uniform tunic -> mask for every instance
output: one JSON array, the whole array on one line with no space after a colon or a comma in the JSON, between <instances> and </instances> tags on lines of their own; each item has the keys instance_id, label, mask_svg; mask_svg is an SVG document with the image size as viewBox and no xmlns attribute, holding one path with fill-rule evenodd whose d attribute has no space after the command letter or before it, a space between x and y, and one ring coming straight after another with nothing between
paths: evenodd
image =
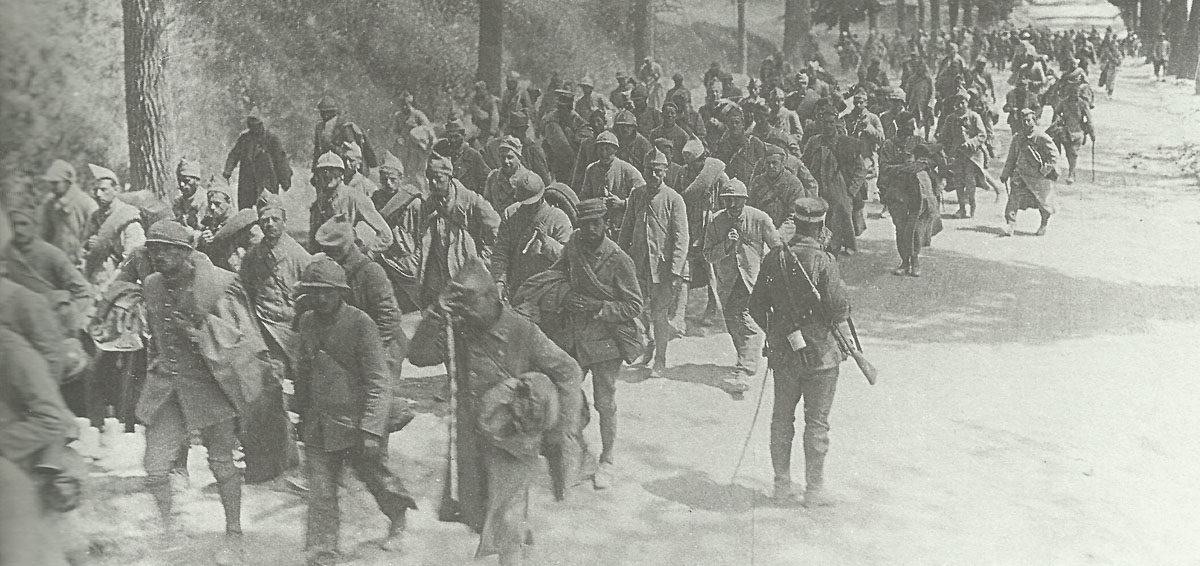
<instances>
[{"instance_id":1,"label":"uniform tunic","mask_svg":"<svg viewBox=\"0 0 1200 566\"><path fill-rule=\"evenodd\" d=\"M572 234L572 226L565 212L543 201L530 205L515 204L505 211L505 218L501 221L495 246L493 250L491 270L496 280L503 283L507 289L514 291L529 277L547 269L559 259L564 245ZM530 250L530 244L536 236L541 242L539 249Z\"/></svg>"},{"instance_id":2,"label":"uniform tunic","mask_svg":"<svg viewBox=\"0 0 1200 566\"><path fill-rule=\"evenodd\" d=\"M713 264L717 290L722 298L723 316L737 354L737 368L749 375L756 375L762 348L761 330L749 314L748 301L757 281L763 254L782 243L770 215L747 204L738 216L732 216L727 209L720 211L706 229L704 258ZM731 230L736 230L739 235L739 242L731 242L727 236Z\"/></svg>"},{"instance_id":3,"label":"uniform tunic","mask_svg":"<svg viewBox=\"0 0 1200 566\"><path fill-rule=\"evenodd\" d=\"M619 242L634 261L646 306L643 313L643 321L654 326L656 345L665 352L665 346L670 337L663 333L672 331L682 334L685 328L686 295L681 284L689 275L688 252L690 243L685 204L681 195L669 186L661 185L655 190L647 186L639 187L631 194L624 213Z\"/></svg>"},{"instance_id":4,"label":"uniform tunic","mask_svg":"<svg viewBox=\"0 0 1200 566\"><path fill-rule=\"evenodd\" d=\"M262 192L278 193L290 189L292 172L286 153L280 140L274 133L264 130L260 135L249 131L242 133L228 155L223 170L223 176L229 177L235 168L240 168L238 179L237 205L240 210L254 206Z\"/></svg>"},{"instance_id":5,"label":"uniform tunic","mask_svg":"<svg viewBox=\"0 0 1200 566\"><path fill-rule=\"evenodd\" d=\"M78 186L73 184L60 198L52 197L43 204L41 225L44 240L64 252L72 265L78 264L82 258L83 246L86 241L87 224L90 218L99 208L99 204Z\"/></svg>"},{"instance_id":6,"label":"uniform tunic","mask_svg":"<svg viewBox=\"0 0 1200 566\"><path fill-rule=\"evenodd\" d=\"M463 522L482 534L477 556L517 550L520 544L530 540L528 520L528 488L537 463L537 456L518 458L505 452L493 450L476 429L482 395L508 377L531 371L545 373L555 385L559 394L558 429L546 433L549 439L562 438L579 430L582 398L580 391L581 374L579 366L569 355L551 341L535 324L505 306L493 327L483 330L471 328L456 329L457 385L456 411L459 494ZM433 309L427 309L413 337L410 360L418 368L440 364L446 361L445 322Z\"/></svg>"},{"instance_id":7,"label":"uniform tunic","mask_svg":"<svg viewBox=\"0 0 1200 566\"><path fill-rule=\"evenodd\" d=\"M343 184L328 192L319 189L316 199L310 208L309 235L309 248L316 250L315 235L320 226L335 216L342 215L353 225L364 222L375 231L377 240L371 243L371 249L382 250L391 246L393 242L391 229L379 213L371 199L360 190Z\"/></svg>"},{"instance_id":8,"label":"uniform tunic","mask_svg":"<svg viewBox=\"0 0 1200 566\"><path fill-rule=\"evenodd\" d=\"M447 204L440 206L428 199L422 202L423 230L420 241L419 276L421 291L418 298L417 306L424 306L433 302L444 287L471 258L479 258L486 262L490 260L491 250L495 243L500 222L499 216L487 201L478 194L467 190L456 180L451 180L454 185Z\"/></svg>"}]
</instances>

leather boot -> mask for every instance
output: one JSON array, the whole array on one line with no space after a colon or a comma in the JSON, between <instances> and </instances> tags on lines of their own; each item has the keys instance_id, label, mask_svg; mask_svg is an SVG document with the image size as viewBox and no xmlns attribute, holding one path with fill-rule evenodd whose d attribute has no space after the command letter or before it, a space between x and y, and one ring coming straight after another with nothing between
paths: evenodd
<instances>
[{"instance_id":1,"label":"leather boot","mask_svg":"<svg viewBox=\"0 0 1200 566\"><path fill-rule=\"evenodd\" d=\"M1045 235L1050 215L1043 213L1041 216L1041 223L1038 230L1035 232L1035 236L1043 236Z\"/></svg>"},{"instance_id":2,"label":"leather boot","mask_svg":"<svg viewBox=\"0 0 1200 566\"><path fill-rule=\"evenodd\" d=\"M806 470L806 489L803 504L806 508L826 506L831 504L824 487L823 474L825 455L811 450L806 450L805 466Z\"/></svg>"},{"instance_id":3,"label":"leather boot","mask_svg":"<svg viewBox=\"0 0 1200 566\"><path fill-rule=\"evenodd\" d=\"M790 474L790 459L792 447L791 439L784 439L781 434L771 430L770 449L772 465L774 472L774 491L773 498L779 502L786 502L792 499L792 484Z\"/></svg>"},{"instance_id":4,"label":"leather boot","mask_svg":"<svg viewBox=\"0 0 1200 566\"><path fill-rule=\"evenodd\" d=\"M914 256L910 260L908 269L907 274L912 277L920 277L921 273L920 271L919 260L918 256Z\"/></svg>"},{"instance_id":5,"label":"leather boot","mask_svg":"<svg viewBox=\"0 0 1200 566\"><path fill-rule=\"evenodd\" d=\"M218 483L218 490L221 502L224 509L226 525L226 533L240 535L242 531L240 520L240 516L242 493L242 483L240 474L237 474Z\"/></svg>"},{"instance_id":6,"label":"leather boot","mask_svg":"<svg viewBox=\"0 0 1200 566\"><path fill-rule=\"evenodd\" d=\"M906 257L899 266L891 272L893 275L900 276L907 274L909 267L909 262Z\"/></svg>"},{"instance_id":7,"label":"leather boot","mask_svg":"<svg viewBox=\"0 0 1200 566\"><path fill-rule=\"evenodd\" d=\"M616 435L616 420L615 415L610 418L601 418L599 425L602 447L600 458L600 463L612 463L612 456Z\"/></svg>"}]
</instances>

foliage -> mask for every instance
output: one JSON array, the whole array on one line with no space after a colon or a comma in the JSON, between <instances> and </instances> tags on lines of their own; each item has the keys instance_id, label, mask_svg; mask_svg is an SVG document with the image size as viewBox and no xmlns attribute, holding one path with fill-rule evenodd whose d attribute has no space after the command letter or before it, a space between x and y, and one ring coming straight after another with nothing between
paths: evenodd
<instances>
[{"instance_id":1,"label":"foliage","mask_svg":"<svg viewBox=\"0 0 1200 566\"><path fill-rule=\"evenodd\" d=\"M813 20L814 24L824 24L831 28L839 26L839 24L861 22L867 18L868 13L881 11L882 7L877 0L815 0L812 2Z\"/></svg>"}]
</instances>

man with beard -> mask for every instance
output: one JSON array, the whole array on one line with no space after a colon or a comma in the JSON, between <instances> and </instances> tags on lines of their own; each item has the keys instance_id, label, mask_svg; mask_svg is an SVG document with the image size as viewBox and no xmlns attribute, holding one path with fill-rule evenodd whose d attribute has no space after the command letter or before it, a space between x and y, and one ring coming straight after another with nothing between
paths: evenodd
<instances>
[{"instance_id":1,"label":"man with beard","mask_svg":"<svg viewBox=\"0 0 1200 566\"><path fill-rule=\"evenodd\" d=\"M587 135L586 130L587 124L582 117L573 110L573 91L561 89L554 92L555 110L545 118L542 125L544 150L554 179L564 182L569 182L575 169L575 161L578 154L582 137Z\"/></svg>"},{"instance_id":2,"label":"man with beard","mask_svg":"<svg viewBox=\"0 0 1200 566\"><path fill-rule=\"evenodd\" d=\"M332 152L322 155L314 169L313 184L316 190L316 198L310 208L309 237L308 248L314 250L319 248L313 239L320 226L335 216L341 215L354 225L362 221L375 231L376 241L370 244L368 249L381 250L386 249L393 244L391 229L379 213L370 197L360 190L346 186L343 182L346 170L346 163L342 158ZM276 197L272 201L279 202Z\"/></svg>"},{"instance_id":3,"label":"man with beard","mask_svg":"<svg viewBox=\"0 0 1200 566\"><path fill-rule=\"evenodd\" d=\"M619 219L623 217L626 200L635 189L646 184L642 175L634 165L616 156L620 147L617 136L611 131L600 132L595 141L595 146L598 157L596 161L587 167L579 194L580 199L602 198L609 208L609 216L610 230L614 225L619 226Z\"/></svg>"},{"instance_id":4,"label":"man with beard","mask_svg":"<svg viewBox=\"0 0 1200 566\"><path fill-rule=\"evenodd\" d=\"M422 307L432 304L464 265L473 260L489 261L501 219L491 205L480 195L468 190L452 176L452 164L448 158L434 154L429 161L426 172L430 195L422 204L423 221L419 255L419 278L421 289L417 304Z\"/></svg>"},{"instance_id":5,"label":"man with beard","mask_svg":"<svg viewBox=\"0 0 1200 566\"><path fill-rule=\"evenodd\" d=\"M1041 217L1041 223L1035 235L1044 236L1048 221L1054 210L1052 200L1057 173L1055 166L1057 156L1052 139L1047 134L1036 130L1036 112L1026 109L1022 114L1021 129L1014 133L1001 178L1002 183L1011 180L1009 197L1005 209L1006 224L1003 234L1012 236L1018 211L1031 208L1039 209Z\"/></svg>"},{"instance_id":6,"label":"man with beard","mask_svg":"<svg viewBox=\"0 0 1200 566\"><path fill-rule=\"evenodd\" d=\"M455 416L459 424L455 440L459 515L455 518L481 534L476 558L499 554L501 566L521 565L525 547L532 542L529 518L529 488L540 467L539 450L544 442L561 445L581 430L581 372L577 363L549 339L536 325L504 304L487 268L477 260L470 260L441 291L435 305L427 308L413 338L409 361L420 368L447 363L447 326L451 326L458 346L453 352L457 374L451 376L457 386ZM488 434L478 425L496 409L496 386L516 388L523 382L534 402L523 410L514 405L497 407L502 411L519 411L531 426L518 436ZM537 372L543 385L548 377L551 399L533 392L530 372ZM557 413L545 410L557 400Z\"/></svg>"},{"instance_id":7,"label":"man with beard","mask_svg":"<svg viewBox=\"0 0 1200 566\"><path fill-rule=\"evenodd\" d=\"M230 270L229 260L233 250L228 246L233 242L222 242L217 244L215 236L233 215L231 199L229 194L219 189L210 189L207 193L207 212L200 222L200 233L198 237L197 250L209 257L214 265L222 269Z\"/></svg>"},{"instance_id":8,"label":"man with beard","mask_svg":"<svg viewBox=\"0 0 1200 566\"><path fill-rule=\"evenodd\" d=\"M724 209L718 213L708 225L705 235L704 258L713 265L716 278L714 285L721 298L724 320L735 349L737 361L732 375L723 383L729 392L739 394L749 389L749 379L756 375L762 348L762 333L749 314L748 301L757 279L763 255L770 249L782 244L772 219L765 211L747 205L748 194L744 184L734 179L719 193Z\"/></svg>"},{"instance_id":9,"label":"man with beard","mask_svg":"<svg viewBox=\"0 0 1200 566\"><path fill-rule=\"evenodd\" d=\"M915 116L907 112L902 112L896 117L897 135L886 141L880 151L880 171L879 184L881 200L890 213L895 228L897 249L902 262L892 273L897 276L908 275L914 277L920 277L919 255L921 248L930 244L931 237L941 228L939 196L933 187L929 150L915 133Z\"/></svg>"},{"instance_id":10,"label":"man with beard","mask_svg":"<svg viewBox=\"0 0 1200 566\"><path fill-rule=\"evenodd\" d=\"M772 144L768 147L761 172L755 176L751 183L748 195L748 204L752 209L766 213L777 229L789 215L789 205L798 198L807 196L814 197L819 195L819 187L805 166L800 164L809 181L805 183L784 168L785 151Z\"/></svg>"},{"instance_id":11,"label":"man with beard","mask_svg":"<svg viewBox=\"0 0 1200 566\"><path fill-rule=\"evenodd\" d=\"M794 500L790 470L796 408L802 399L805 425L803 436L806 489L802 503L805 507L830 506L831 501L824 489L824 463L828 447L829 415L837 382L840 364L846 357L839 348L829 328L830 324L843 324L850 312L848 293L833 255L823 250L818 238L827 207L821 199L803 198L796 201L789 224L794 224L795 235L783 245L767 252L749 301L749 312L756 323L766 330L768 365L773 370L774 396L771 423L770 448L774 477L774 500L784 505ZM817 293L810 292L809 280L815 284Z\"/></svg>"},{"instance_id":12,"label":"man with beard","mask_svg":"<svg viewBox=\"0 0 1200 566\"><path fill-rule=\"evenodd\" d=\"M969 93L962 89L945 100L949 109L939 128L937 139L951 161L951 175L947 187L957 192L959 208L956 214L957 218L969 218L974 216L976 205L976 187L989 187L983 172L985 165L987 133L982 117L968 108Z\"/></svg>"},{"instance_id":13,"label":"man with beard","mask_svg":"<svg viewBox=\"0 0 1200 566\"><path fill-rule=\"evenodd\" d=\"M689 272L687 257L689 242L686 207L681 195L663 182L668 164L666 155L656 150L647 159L648 178L645 185L634 189L626 203L619 241L622 248L628 251L634 262L643 296L647 299L642 318L645 325L652 330L652 345L648 346L643 364L653 361L650 377L661 377L667 363L666 356L668 342L677 334L683 335L686 298L683 286Z\"/></svg>"},{"instance_id":14,"label":"man with beard","mask_svg":"<svg viewBox=\"0 0 1200 566\"><path fill-rule=\"evenodd\" d=\"M89 197L76 183L76 171L71 164L63 160L55 160L41 178L50 188L47 200L43 203L39 221L42 229L42 239L64 252L72 264L77 264L82 256L88 220L98 207L96 201Z\"/></svg>"},{"instance_id":15,"label":"man with beard","mask_svg":"<svg viewBox=\"0 0 1200 566\"><path fill-rule=\"evenodd\" d=\"M650 132L650 140L656 140L664 138L672 142L674 151L668 154L673 163L682 165L686 163L683 157L682 149L689 139L688 133L676 123L679 114L679 110L675 103L668 101L663 106L661 115L662 124Z\"/></svg>"},{"instance_id":16,"label":"man with beard","mask_svg":"<svg viewBox=\"0 0 1200 566\"><path fill-rule=\"evenodd\" d=\"M248 362L265 349L247 306L246 298L235 274L213 267L202 254L194 254L188 229L176 222L164 219L150 228L146 244L155 272L146 279L143 291L150 331L154 338L149 351L149 369L137 409L137 416L145 425L145 465L148 488L155 501L170 545L181 532L170 473L189 446L190 431L200 431L224 511L226 540L217 554L217 564L239 563L243 559L241 517L242 476L234 465L233 454L238 445L239 423L243 433L253 429L246 417L247 399L242 392L263 387L261 373L246 371Z\"/></svg>"},{"instance_id":17,"label":"man with beard","mask_svg":"<svg viewBox=\"0 0 1200 566\"><path fill-rule=\"evenodd\" d=\"M290 188L292 173L287 156L279 139L274 133L267 131L260 117L252 113L247 119L247 130L241 134L228 155L222 174L227 183L231 177L234 169L240 166L238 185L238 210L253 207L263 191L277 194Z\"/></svg>"},{"instance_id":18,"label":"man with beard","mask_svg":"<svg viewBox=\"0 0 1200 566\"><path fill-rule=\"evenodd\" d=\"M654 146L640 133L637 119L631 111L623 110L616 115L613 122L612 132L614 133L619 144L616 156L620 159L632 165L640 171L643 176L647 173L641 169L644 157Z\"/></svg>"},{"instance_id":19,"label":"man with beard","mask_svg":"<svg viewBox=\"0 0 1200 566\"><path fill-rule=\"evenodd\" d=\"M460 181L467 189L477 193L482 194L486 180L491 170L484 161L480 152L465 143L465 128L459 119L451 119L446 123L442 138L434 146L434 152L451 159L454 169L454 177Z\"/></svg>"},{"instance_id":20,"label":"man with beard","mask_svg":"<svg viewBox=\"0 0 1200 566\"><path fill-rule=\"evenodd\" d=\"M511 296L531 276L547 269L560 257L564 245L571 235L572 229L570 221L565 212L547 203L544 197L545 187L537 176L528 170L521 170L512 180L518 201L503 211L496 242L491 259L491 270L503 297Z\"/></svg>"},{"instance_id":21,"label":"man with beard","mask_svg":"<svg viewBox=\"0 0 1200 566\"><path fill-rule=\"evenodd\" d=\"M519 200L513 182L514 177L520 172L529 171L521 162L523 144L520 140L512 136L505 136L499 143L500 166L489 173L485 183L485 187L482 196L492 207L494 211L503 211Z\"/></svg>"},{"instance_id":22,"label":"man with beard","mask_svg":"<svg viewBox=\"0 0 1200 566\"><path fill-rule=\"evenodd\" d=\"M296 377L297 405L302 420L301 433L306 446L305 476L312 488L308 505L305 548L308 566L322 566L335 564L339 559L338 540L340 521L337 492L344 466L349 465L371 494L390 523L383 550L399 551L405 527L407 509L416 509L416 503L401 483L385 465L389 417L392 395L384 346L376 326L367 314L344 301L343 293L352 292L342 268L328 258L321 258L306 267L299 289L305 294L313 309L302 314L297 321L301 364Z\"/></svg>"},{"instance_id":23,"label":"man with beard","mask_svg":"<svg viewBox=\"0 0 1200 566\"><path fill-rule=\"evenodd\" d=\"M622 361L629 360L622 348L641 339L635 320L642 311L642 297L632 259L606 236L606 205L602 199L587 199L578 205L578 228L570 237L558 261L550 268L565 274L570 290L563 301L565 331L555 334L556 342L580 364L584 378L590 371L593 379L593 396L595 407L599 415L602 450L599 459L600 465L592 479L595 489L607 489L612 483L616 427L616 383Z\"/></svg>"},{"instance_id":24,"label":"man with beard","mask_svg":"<svg viewBox=\"0 0 1200 566\"><path fill-rule=\"evenodd\" d=\"M860 196L851 192L848 180L856 176L855 169L861 166L859 154L860 142L846 135L845 125L839 118L837 112L827 100L816 108L817 117L816 132L806 144L803 160L818 183L820 196L828 206L828 228L832 234L827 248L836 253L852 254L857 251L856 239L866 228Z\"/></svg>"},{"instance_id":25,"label":"man with beard","mask_svg":"<svg viewBox=\"0 0 1200 566\"><path fill-rule=\"evenodd\" d=\"M294 330L296 287L305 266L313 259L286 231L286 212L276 196L269 194L259 204L258 223L263 233L263 239L251 248L243 259L238 274L256 319L260 325L270 358L274 378L271 383L273 391L264 393L264 404L255 408L254 417L261 427L267 446L282 447L282 452L269 453L260 461L247 459L246 478L249 483L260 483L274 478L298 465L298 456L282 406L281 382L285 379L293 379L298 366L296 336Z\"/></svg>"}]
</instances>

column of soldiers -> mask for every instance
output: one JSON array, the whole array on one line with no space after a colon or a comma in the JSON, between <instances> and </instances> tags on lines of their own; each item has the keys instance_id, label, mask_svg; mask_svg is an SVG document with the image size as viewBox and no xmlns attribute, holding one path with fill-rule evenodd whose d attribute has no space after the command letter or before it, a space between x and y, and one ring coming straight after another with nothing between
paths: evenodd
<instances>
[{"instance_id":1,"label":"column of soldiers","mask_svg":"<svg viewBox=\"0 0 1200 566\"><path fill-rule=\"evenodd\" d=\"M309 564L331 564L339 558L337 491L341 467L349 463L371 492L390 523L381 547L402 552L406 512L417 504L386 464L388 437L413 418L403 401L402 360L421 366L446 364L454 384L456 490L444 496L442 518L464 522L481 534L478 556L499 555L502 564L520 564L528 541L528 494L540 454L548 457L557 499L582 481L604 490L616 482L616 380L623 364L644 365L653 379L668 374L668 342L684 333L689 290L704 289L710 314L722 316L737 358L723 388L736 396L748 389L765 351L776 384L770 449L780 502L793 499L790 461L796 406L804 400L805 505L826 505L823 472L830 407L844 350L830 331L848 318L849 303L836 258L855 253L873 187L896 229L897 275L921 276L920 252L941 228L942 191L957 191L960 217L974 216L976 187L1009 188L1005 233L1011 234L1019 209L1039 209L1042 235L1051 214L1057 143L1067 152L1072 180L1079 146L1093 136L1086 65L1067 63L1061 80L1051 73L1032 33L958 32L943 38L912 37L897 88L880 64L903 47L903 38L868 37L869 60L852 89L841 90L818 52L797 72L773 56L744 94L716 64L705 74L706 101L696 109L680 74L664 92L661 66L647 59L633 78L621 75L609 97L598 94L591 78L557 83L537 100L513 73L499 98L476 84L465 116L435 127L406 94L394 119L395 142L379 151L329 97L319 102L310 180L316 191L304 244L290 233L288 214L306 204L293 201L289 160L258 114L252 112L221 173L227 181L239 170L236 196L217 186L206 189L199 163L185 159L177 167L178 190L169 211L139 210L111 170L91 164L92 190L84 190L69 162L55 161L43 177L50 189L44 204L16 206L4 216L13 226L0 292L30 298L3 302L0 346L15 348L14 375L36 375L47 402L44 437L62 445L70 437L66 409L102 428L110 406L129 432L144 424L146 478L170 542L181 535L174 498L186 479L188 445L194 436L205 443L227 521L218 563L244 562L240 508L242 483L282 483L309 493L306 545ZM1015 134L998 184L986 172L994 153L995 89L988 66L1011 66L1014 89L1004 104ZM590 374L601 439L599 458L593 456L581 433L590 416L581 381ZM1111 32L1100 50L1110 94L1121 52ZM1035 126L1047 103L1065 134L1044 133ZM411 342L399 324L402 311L423 317ZM926 59L941 50L932 73Z\"/></svg>"}]
</instances>

